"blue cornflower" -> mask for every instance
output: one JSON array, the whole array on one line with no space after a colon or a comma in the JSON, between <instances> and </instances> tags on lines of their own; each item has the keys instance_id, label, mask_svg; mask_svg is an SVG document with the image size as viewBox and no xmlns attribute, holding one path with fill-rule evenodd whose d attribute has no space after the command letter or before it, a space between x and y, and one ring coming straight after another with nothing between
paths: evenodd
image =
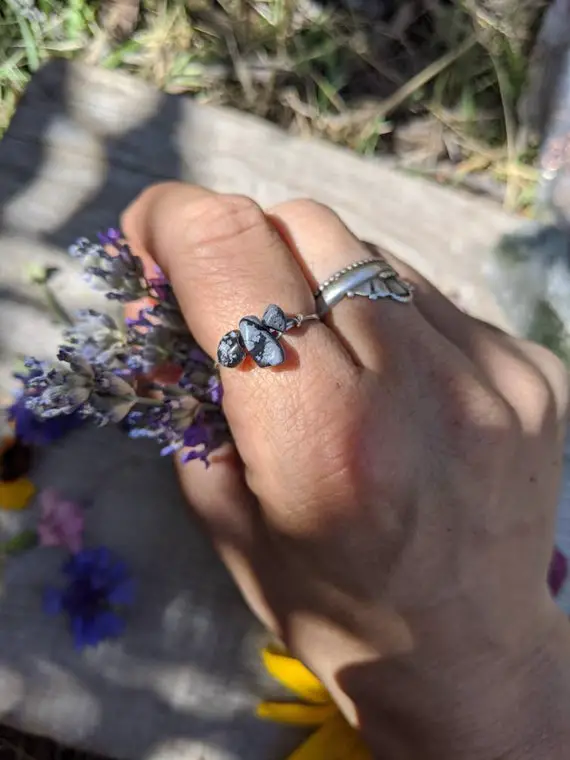
<instances>
[{"instance_id":1,"label":"blue cornflower","mask_svg":"<svg viewBox=\"0 0 570 760\"><path fill-rule=\"evenodd\" d=\"M67 585L61 589L50 587L46 589L44 597L44 610L49 614L66 614L69 619L76 649L82 649L89 646L95 646L104 640L117 637L123 633L126 621L117 614L117 609L132 604L134 599L134 585L125 563L117 558L105 547L84 549L68 559L63 566L62 570L68 581Z\"/></svg>"},{"instance_id":2,"label":"blue cornflower","mask_svg":"<svg viewBox=\"0 0 570 760\"><path fill-rule=\"evenodd\" d=\"M25 404L25 398L21 395L8 410L9 419L14 423L16 436L23 444L41 446L46 445L62 437L83 424L85 420L77 411L69 414L48 418L39 419Z\"/></svg>"}]
</instances>

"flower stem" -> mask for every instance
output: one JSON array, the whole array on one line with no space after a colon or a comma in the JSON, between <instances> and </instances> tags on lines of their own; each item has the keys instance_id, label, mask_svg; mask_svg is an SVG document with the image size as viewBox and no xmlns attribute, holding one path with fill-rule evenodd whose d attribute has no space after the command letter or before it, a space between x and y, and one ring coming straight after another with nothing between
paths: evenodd
<instances>
[{"instance_id":1,"label":"flower stem","mask_svg":"<svg viewBox=\"0 0 570 760\"><path fill-rule=\"evenodd\" d=\"M41 285L50 311L55 321L71 326L74 324L73 321L67 312L58 300L49 284L46 282Z\"/></svg>"}]
</instances>

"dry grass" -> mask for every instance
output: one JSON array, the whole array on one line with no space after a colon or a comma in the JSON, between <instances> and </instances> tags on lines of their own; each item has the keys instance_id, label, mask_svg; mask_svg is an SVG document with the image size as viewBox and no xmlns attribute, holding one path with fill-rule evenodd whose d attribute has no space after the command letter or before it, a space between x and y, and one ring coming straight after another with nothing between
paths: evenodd
<instances>
[{"instance_id":1,"label":"dry grass","mask_svg":"<svg viewBox=\"0 0 570 760\"><path fill-rule=\"evenodd\" d=\"M109 68L130 71L170 93L189 93L204 101L230 105L256 114L299 134L315 134L365 154L392 152L406 168L495 195L512 208L523 208L532 202L536 176L532 166L534 152L518 140L516 105L523 86L526 64L525 45L511 40L488 17L472 12L472 0L451 3L444 0L400 0L392 17L363 18L342 9L343 3L319 0L153 0L127 0L20 0L4 0L0 16L0 128L5 129L30 75L50 56L78 57ZM38 11L45 16L43 23L34 18Z\"/></svg>"}]
</instances>

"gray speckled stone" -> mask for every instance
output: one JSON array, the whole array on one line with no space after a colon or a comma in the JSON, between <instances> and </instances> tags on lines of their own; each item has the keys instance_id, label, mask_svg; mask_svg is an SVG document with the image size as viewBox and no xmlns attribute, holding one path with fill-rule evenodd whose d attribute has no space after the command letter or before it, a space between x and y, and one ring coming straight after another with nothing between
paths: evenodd
<instances>
[{"instance_id":1,"label":"gray speckled stone","mask_svg":"<svg viewBox=\"0 0 570 760\"><path fill-rule=\"evenodd\" d=\"M285 360L285 352L277 338L272 335L267 327L257 317L249 316L240 320L239 327L245 347L257 364L262 368L281 365Z\"/></svg>"},{"instance_id":2,"label":"gray speckled stone","mask_svg":"<svg viewBox=\"0 0 570 760\"><path fill-rule=\"evenodd\" d=\"M282 333L286 331L288 322L285 314L281 308L274 304L270 304L265 311L262 318L262 322L266 325Z\"/></svg>"},{"instance_id":3,"label":"gray speckled stone","mask_svg":"<svg viewBox=\"0 0 570 760\"><path fill-rule=\"evenodd\" d=\"M220 341L218 345L217 356L218 361L223 367L232 368L237 366L244 360L246 353L243 345L241 333L236 329L225 334Z\"/></svg>"}]
</instances>

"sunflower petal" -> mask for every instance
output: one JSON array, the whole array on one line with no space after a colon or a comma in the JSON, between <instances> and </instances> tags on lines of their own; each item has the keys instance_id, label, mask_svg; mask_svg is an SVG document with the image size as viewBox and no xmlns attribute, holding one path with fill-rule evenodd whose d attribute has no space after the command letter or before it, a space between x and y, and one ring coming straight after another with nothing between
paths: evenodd
<instances>
[{"instance_id":1,"label":"sunflower petal","mask_svg":"<svg viewBox=\"0 0 570 760\"><path fill-rule=\"evenodd\" d=\"M16 480L7 482L0 482L0 509L11 510L20 510L26 507L35 492L35 488L28 478L21 477Z\"/></svg>"},{"instance_id":2,"label":"sunflower petal","mask_svg":"<svg viewBox=\"0 0 570 760\"><path fill-rule=\"evenodd\" d=\"M274 652L268 649L262 649L262 656L265 667L269 674L287 688L305 701L316 704L326 704L332 701L328 692L318 679L298 660L287 655Z\"/></svg>"},{"instance_id":3,"label":"sunflower petal","mask_svg":"<svg viewBox=\"0 0 570 760\"><path fill-rule=\"evenodd\" d=\"M287 760L373 760L372 754L365 746L361 736L346 720L342 715L338 715L328 721L320 728L290 756Z\"/></svg>"},{"instance_id":4,"label":"sunflower petal","mask_svg":"<svg viewBox=\"0 0 570 760\"><path fill-rule=\"evenodd\" d=\"M338 712L337 706L333 703L322 705L310 704L275 702L262 702L257 706L256 711L257 717L279 723L300 726L318 726L324 723Z\"/></svg>"}]
</instances>

